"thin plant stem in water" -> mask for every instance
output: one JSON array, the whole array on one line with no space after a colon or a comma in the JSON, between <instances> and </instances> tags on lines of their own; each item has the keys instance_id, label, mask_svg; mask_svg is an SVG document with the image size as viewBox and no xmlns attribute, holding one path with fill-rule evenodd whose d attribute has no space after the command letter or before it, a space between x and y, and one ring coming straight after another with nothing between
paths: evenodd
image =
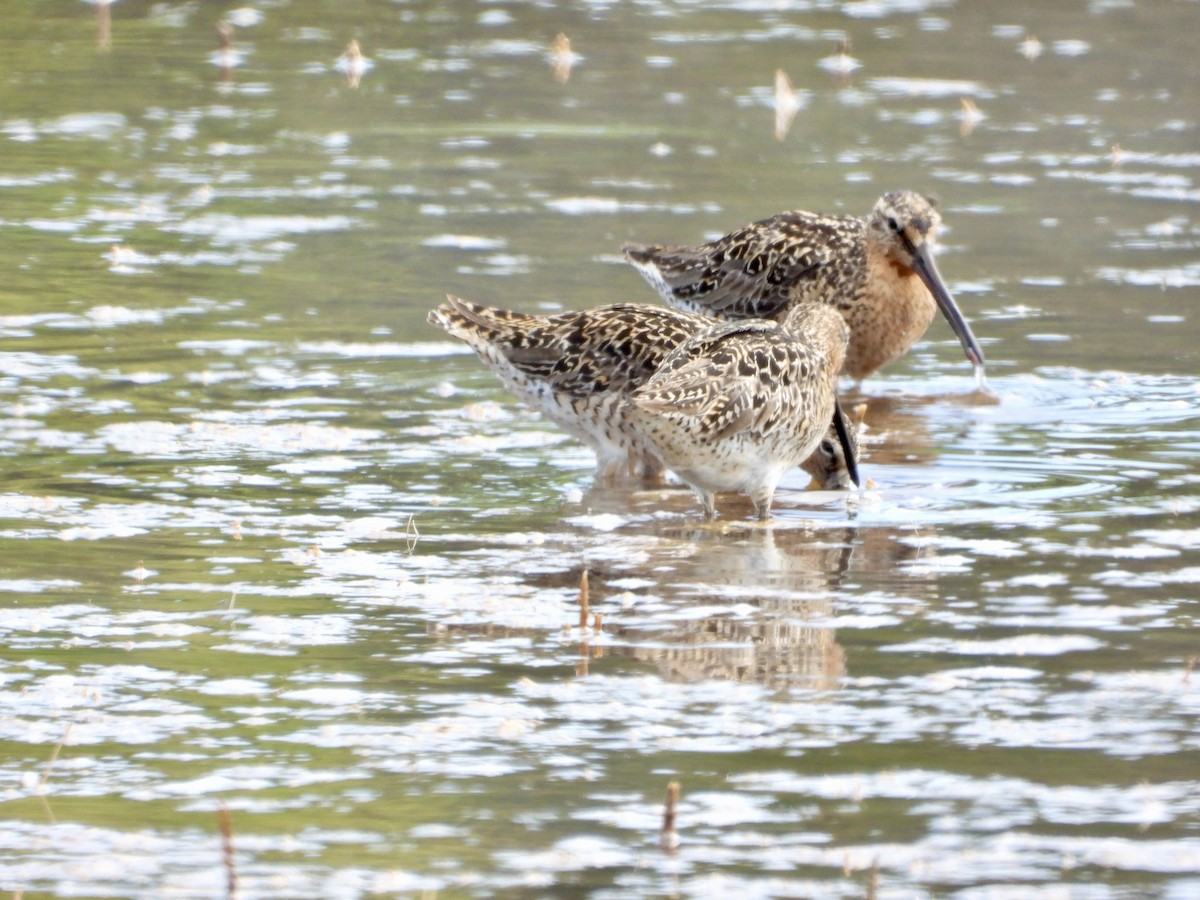
<instances>
[{"instance_id":1,"label":"thin plant stem in water","mask_svg":"<svg viewBox=\"0 0 1200 900\"><path fill-rule=\"evenodd\" d=\"M581 577L578 602L580 607L579 618L579 627L582 629L587 627L589 614L589 601L588 570L584 569Z\"/></svg>"},{"instance_id":2,"label":"thin plant stem in water","mask_svg":"<svg viewBox=\"0 0 1200 900\"><path fill-rule=\"evenodd\" d=\"M54 747L39 780L39 789L44 790L57 759L73 727L73 723L68 723L61 739Z\"/></svg>"},{"instance_id":3,"label":"thin plant stem in water","mask_svg":"<svg viewBox=\"0 0 1200 900\"><path fill-rule=\"evenodd\" d=\"M868 879L866 896L867 900L876 900L878 895L879 879L879 860L876 856L872 864Z\"/></svg>"},{"instance_id":4,"label":"thin plant stem in water","mask_svg":"<svg viewBox=\"0 0 1200 900\"><path fill-rule=\"evenodd\" d=\"M54 747L39 779L38 786L39 796L50 822L56 824L56 818L53 813L46 797L46 787L53 768L62 749L70 734L74 723L68 723L60 740Z\"/></svg>"},{"instance_id":5,"label":"thin plant stem in water","mask_svg":"<svg viewBox=\"0 0 1200 900\"><path fill-rule=\"evenodd\" d=\"M678 834L676 830L676 812L680 791L680 783L674 780L668 783L662 824L660 832L660 847L669 852L673 851L678 847L679 841Z\"/></svg>"},{"instance_id":6,"label":"thin plant stem in water","mask_svg":"<svg viewBox=\"0 0 1200 900\"><path fill-rule=\"evenodd\" d=\"M223 863L226 875L227 899L232 900L236 897L237 885L237 877L234 852L232 826L230 812L222 800L217 807L217 821L221 839Z\"/></svg>"}]
</instances>

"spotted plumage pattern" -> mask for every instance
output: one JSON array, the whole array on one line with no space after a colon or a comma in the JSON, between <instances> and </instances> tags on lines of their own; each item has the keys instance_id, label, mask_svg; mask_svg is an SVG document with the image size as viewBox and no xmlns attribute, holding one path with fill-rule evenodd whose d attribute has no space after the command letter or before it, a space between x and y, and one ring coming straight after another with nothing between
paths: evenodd
<instances>
[{"instance_id":1,"label":"spotted plumage pattern","mask_svg":"<svg viewBox=\"0 0 1200 900\"><path fill-rule=\"evenodd\" d=\"M709 518L715 517L715 493L739 492L749 496L760 518L768 518L775 489L783 473L811 456L840 414L835 399L836 381L844 360L848 339L847 327L836 311L826 305L810 303L792 307L782 323L761 320L716 324L677 347L647 382L633 393L633 421L672 472L695 489Z\"/></svg>"},{"instance_id":2,"label":"spotted plumage pattern","mask_svg":"<svg viewBox=\"0 0 1200 900\"><path fill-rule=\"evenodd\" d=\"M622 304L553 315L532 315L480 305L449 295L447 301L428 314L429 323L468 344L509 390L596 452L600 479L625 477L659 478L666 472L662 460L630 419L632 393L649 380L668 356L688 339L715 325L710 317L662 307ZM827 437L802 466L826 490L850 487L848 465L831 423Z\"/></svg>"},{"instance_id":3,"label":"spotted plumage pattern","mask_svg":"<svg viewBox=\"0 0 1200 900\"><path fill-rule=\"evenodd\" d=\"M792 211L755 222L708 243L694 246L625 245L624 255L667 302L679 308L729 320L749 318L781 319L790 307L815 302L837 308L850 328L850 343L843 370L857 381L907 352L924 333L938 308L945 315L971 362L982 368L983 352L941 278L932 257L941 218L934 201L911 191L892 191L880 198L870 216L860 217Z\"/></svg>"},{"instance_id":4,"label":"spotted plumage pattern","mask_svg":"<svg viewBox=\"0 0 1200 900\"><path fill-rule=\"evenodd\" d=\"M649 379L672 350L697 331L712 325L711 318L662 307L619 304L588 310L541 316L483 306L449 295L446 302L428 314L429 323L466 342L511 391L596 452L599 475L603 478L626 476L659 477L664 470L660 459L628 421L626 411L629 394Z\"/></svg>"}]
</instances>

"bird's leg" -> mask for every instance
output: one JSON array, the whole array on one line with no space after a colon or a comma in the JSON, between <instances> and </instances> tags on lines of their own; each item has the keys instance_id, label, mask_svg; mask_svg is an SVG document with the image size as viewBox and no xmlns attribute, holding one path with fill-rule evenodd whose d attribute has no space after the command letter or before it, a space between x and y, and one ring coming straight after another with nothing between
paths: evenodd
<instances>
[{"instance_id":1,"label":"bird's leg","mask_svg":"<svg viewBox=\"0 0 1200 900\"><path fill-rule=\"evenodd\" d=\"M751 497L757 516L760 521L767 521L770 517L770 513L773 497L774 487L768 489L763 489Z\"/></svg>"}]
</instances>

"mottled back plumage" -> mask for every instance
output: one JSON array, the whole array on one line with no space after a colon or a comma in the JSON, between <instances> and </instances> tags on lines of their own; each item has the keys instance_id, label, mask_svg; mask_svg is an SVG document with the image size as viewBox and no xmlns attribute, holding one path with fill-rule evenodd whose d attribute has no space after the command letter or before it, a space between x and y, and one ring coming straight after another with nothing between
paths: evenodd
<instances>
[{"instance_id":1,"label":"mottled back plumage","mask_svg":"<svg viewBox=\"0 0 1200 900\"><path fill-rule=\"evenodd\" d=\"M634 392L633 420L669 468L696 491L709 518L715 515L715 493L733 491L748 494L761 518L768 516L775 487L784 472L810 457L828 431L835 414L835 384L843 362L848 338L846 326L836 311L822 305L810 304L792 309L782 323L761 320L716 324L684 342L665 360L653 377Z\"/></svg>"},{"instance_id":2,"label":"mottled back plumage","mask_svg":"<svg viewBox=\"0 0 1200 900\"><path fill-rule=\"evenodd\" d=\"M484 306L449 295L446 302L428 314L429 323L466 342L510 390L595 451L601 478L624 476L658 477L665 473L664 463L629 418L633 391L647 382L673 351L696 334L714 326L711 317L663 307L621 304L553 315L532 315ZM837 439L830 425L828 453L818 448L802 466L821 486L831 489L848 486L848 464L836 449Z\"/></svg>"},{"instance_id":3,"label":"mottled back plumage","mask_svg":"<svg viewBox=\"0 0 1200 900\"><path fill-rule=\"evenodd\" d=\"M753 223L709 243L696 246L679 246L626 244L622 252L665 301L676 307L722 319L777 318L784 312L797 286L803 283L822 283L838 276L824 267L853 251L859 220L793 210Z\"/></svg>"},{"instance_id":4,"label":"mottled back plumage","mask_svg":"<svg viewBox=\"0 0 1200 900\"><path fill-rule=\"evenodd\" d=\"M757 221L713 241L695 246L625 245L624 255L667 302L679 308L730 320L749 318L781 318L791 306L816 302L834 307L843 315L851 333L844 369L857 380L904 354L925 331L938 307L943 311L972 362L981 367L983 353L932 263L932 249L941 220L935 202L911 191L893 191L879 199L870 217L859 217L792 211Z\"/></svg>"},{"instance_id":5,"label":"mottled back plumage","mask_svg":"<svg viewBox=\"0 0 1200 900\"><path fill-rule=\"evenodd\" d=\"M428 322L467 343L510 390L595 451L601 477L626 475L659 476L664 471L661 461L626 419L628 395L651 377L663 360L688 337L712 323L707 317L668 308L623 304L546 316L531 315L479 305L449 295L446 302L429 313Z\"/></svg>"},{"instance_id":6,"label":"mottled back plumage","mask_svg":"<svg viewBox=\"0 0 1200 900\"><path fill-rule=\"evenodd\" d=\"M606 390L631 391L650 377L670 351L700 329L711 325L711 320L701 315L667 308L629 304L617 304L586 310L540 316L484 306L448 295L447 302L430 313L429 322L480 350L501 354L507 362L527 376L548 382L556 389L580 397Z\"/></svg>"}]
</instances>

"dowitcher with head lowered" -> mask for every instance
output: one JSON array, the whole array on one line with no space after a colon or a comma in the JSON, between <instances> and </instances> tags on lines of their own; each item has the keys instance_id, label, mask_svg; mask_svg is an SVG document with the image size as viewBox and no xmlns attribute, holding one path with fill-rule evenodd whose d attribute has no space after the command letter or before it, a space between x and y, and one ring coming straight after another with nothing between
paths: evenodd
<instances>
[{"instance_id":1,"label":"dowitcher with head lowered","mask_svg":"<svg viewBox=\"0 0 1200 900\"><path fill-rule=\"evenodd\" d=\"M837 311L825 304L810 303L792 305L782 322L758 320L716 324L678 346L647 382L633 393L632 421L671 470L695 490L709 519L715 517L715 493L740 492L749 496L760 519L769 517L773 494L782 475L816 451L833 423L853 483L858 483L854 446L835 396L837 378L844 361L848 340L847 327Z\"/></svg>"},{"instance_id":2,"label":"dowitcher with head lowered","mask_svg":"<svg viewBox=\"0 0 1200 900\"><path fill-rule=\"evenodd\" d=\"M596 452L600 479L628 476L654 478L663 476L666 468L658 453L632 421L632 393L649 381L669 355L693 336L716 325L710 317L663 307L623 304L550 315L532 315L484 306L449 295L445 303L428 313L429 323L466 342L511 391ZM848 488L852 482L847 472L857 463L857 443L852 439L846 452L827 418L828 435L801 464L819 486L828 489Z\"/></svg>"},{"instance_id":3,"label":"dowitcher with head lowered","mask_svg":"<svg viewBox=\"0 0 1200 900\"><path fill-rule=\"evenodd\" d=\"M857 381L902 355L924 334L937 309L941 310L977 371L983 367L983 352L942 279L934 261L933 248L941 220L935 201L911 191L893 191L882 196L868 217L839 216L800 211L786 212L748 225L711 242L695 246L625 245L625 256L668 303L679 308L729 320L748 318L780 319L792 305L816 301L838 309L851 331L843 370Z\"/></svg>"}]
</instances>

